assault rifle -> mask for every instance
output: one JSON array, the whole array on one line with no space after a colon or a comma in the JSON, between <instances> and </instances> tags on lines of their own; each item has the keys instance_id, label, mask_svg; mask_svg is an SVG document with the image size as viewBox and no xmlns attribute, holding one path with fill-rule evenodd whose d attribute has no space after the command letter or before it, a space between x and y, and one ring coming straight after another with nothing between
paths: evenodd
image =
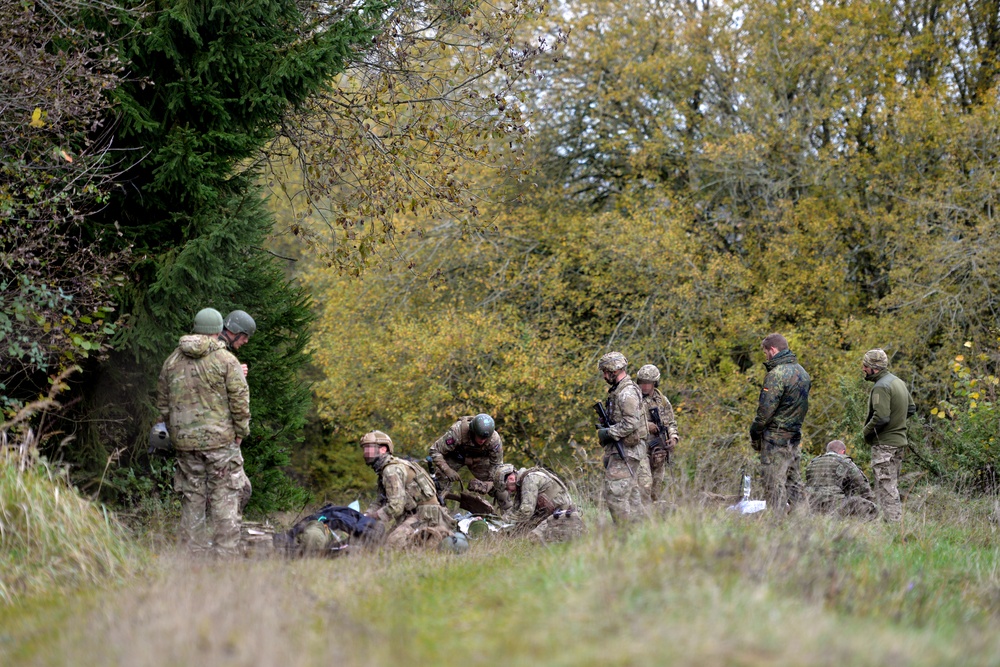
<instances>
[{"instance_id":1,"label":"assault rifle","mask_svg":"<svg viewBox=\"0 0 1000 667\"><path fill-rule=\"evenodd\" d=\"M600 428L611 428L611 424L604 406L600 401L594 403L594 408L598 415ZM620 440L616 440L614 444L617 453L625 464L631 476L634 478L635 474L631 468L625 456L623 447Z\"/></svg>"},{"instance_id":2,"label":"assault rifle","mask_svg":"<svg viewBox=\"0 0 1000 667\"><path fill-rule=\"evenodd\" d=\"M657 436L651 441L649 447L650 451L655 451L661 449L666 450L666 461L669 462L670 454L670 448L661 415L658 407L652 407L649 411L652 421L657 426L658 430Z\"/></svg>"}]
</instances>

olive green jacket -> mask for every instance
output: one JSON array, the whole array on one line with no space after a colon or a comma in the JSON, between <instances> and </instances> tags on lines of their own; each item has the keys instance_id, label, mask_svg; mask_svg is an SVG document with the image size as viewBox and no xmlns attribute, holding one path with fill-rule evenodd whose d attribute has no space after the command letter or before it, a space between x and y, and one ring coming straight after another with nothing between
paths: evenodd
<instances>
[{"instance_id":1,"label":"olive green jacket","mask_svg":"<svg viewBox=\"0 0 1000 667\"><path fill-rule=\"evenodd\" d=\"M863 430L863 435L867 443L880 446L902 447L907 445L906 430L907 418L916 413L916 407L904 382L886 370L882 370L877 374L866 376L866 380L874 382L869 401L869 410Z\"/></svg>"}]
</instances>

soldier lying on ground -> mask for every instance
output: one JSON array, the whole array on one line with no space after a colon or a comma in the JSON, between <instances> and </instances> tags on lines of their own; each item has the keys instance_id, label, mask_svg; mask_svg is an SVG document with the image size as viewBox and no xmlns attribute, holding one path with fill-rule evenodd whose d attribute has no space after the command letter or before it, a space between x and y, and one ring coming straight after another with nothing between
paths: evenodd
<instances>
[{"instance_id":1,"label":"soldier lying on ground","mask_svg":"<svg viewBox=\"0 0 1000 667\"><path fill-rule=\"evenodd\" d=\"M502 516L505 521L516 524L513 534L526 535L543 543L566 541L584 533L584 526L578 510L574 506L566 485L554 473L539 467L515 471L512 464L502 464L499 469L495 484L506 489L513 501L513 507Z\"/></svg>"},{"instance_id":2,"label":"soldier lying on ground","mask_svg":"<svg viewBox=\"0 0 1000 667\"><path fill-rule=\"evenodd\" d=\"M826 453L813 459L806 468L806 488L810 508L816 512L834 514L841 516L858 516L866 518L875 518L878 512L873 493L866 477L847 454L843 441L835 440L828 444Z\"/></svg>"},{"instance_id":3,"label":"soldier lying on ground","mask_svg":"<svg viewBox=\"0 0 1000 667\"><path fill-rule=\"evenodd\" d=\"M441 504L437 496L433 480L418 464L393 456L393 443L387 434L377 430L365 434L360 441L366 463L371 466L378 476L378 499L364 514L379 520L386 528L385 545L392 547L405 547L418 546L437 547L443 539L452 535L457 527L455 520Z\"/></svg>"}]
</instances>

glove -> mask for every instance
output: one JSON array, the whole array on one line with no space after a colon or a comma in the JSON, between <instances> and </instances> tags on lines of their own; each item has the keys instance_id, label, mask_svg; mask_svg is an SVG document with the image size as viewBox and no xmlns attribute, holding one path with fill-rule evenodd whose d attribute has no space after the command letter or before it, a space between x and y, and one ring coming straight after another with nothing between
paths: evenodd
<instances>
[{"instance_id":1,"label":"glove","mask_svg":"<svg viewBox=\"0 0 1000 667\"><path fill-rule=\"evenodd\" d=\"M481 494L488 494L492 488L492 483L482 481L478 479L474 479L469 482L468 487L469 491Z\"/></svg>"},{"instance_id":2,"label":"glove","mask_svg":"<svg viewBox=\"0 0 1000 667\"><path fill-rule=\"evenodd\" d=\"M762 448L762 441L758 439L751 439L751 445L754 451L760 452Z\"/></svg>"},{"instance_id":3,"label":"glove","mask_svg":"<svg viewBox=\"0 0 1000 667\"><path fill-rule=\"evenodd\" d=\"M455 482L460 480L460 476L458 472L446 465L447 466L442 466L441 471L451 482Z\"/></svg>"},{"instance_id":4,"label":"glove","mask_svg":"<svg viewBox=\"0 0 1000 667\"><path fill-rule=\"evenodd\" d=\"M600 444L605 446L614 444L616 440L610 433L610 429L604 428L600 428L597 432Z\"/></svg>"},{"instance_id":5,"label":"glove","mask_svg":"<svg viewBox=\"0 0 1000 667\"><path fill-rule=\"evenodd\" d=\"M864 439L866 443L870 444L874 443L877 439L877 432L873 430L869 433L864 434Z\"/></svg>"}]
</instances>

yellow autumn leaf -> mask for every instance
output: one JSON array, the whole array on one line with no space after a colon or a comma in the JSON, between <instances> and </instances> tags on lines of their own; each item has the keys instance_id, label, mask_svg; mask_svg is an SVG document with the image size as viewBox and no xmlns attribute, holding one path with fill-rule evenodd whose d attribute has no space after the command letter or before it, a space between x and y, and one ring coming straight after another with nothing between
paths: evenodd
<instances>
[{"instance_id":1,"label":"yellow autumn leaf","mask_svg":"<svg viewBox=\"0 0 1000 667\"><path fill-rule=\"evenodd\" d=\"M40 128L45 126L45 123L42 119L42 111L40 107L36 107L33 112L31 117L30 126L33 127Z\"/></svg>"}]
</instances>

